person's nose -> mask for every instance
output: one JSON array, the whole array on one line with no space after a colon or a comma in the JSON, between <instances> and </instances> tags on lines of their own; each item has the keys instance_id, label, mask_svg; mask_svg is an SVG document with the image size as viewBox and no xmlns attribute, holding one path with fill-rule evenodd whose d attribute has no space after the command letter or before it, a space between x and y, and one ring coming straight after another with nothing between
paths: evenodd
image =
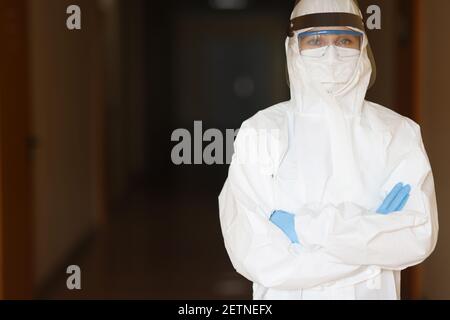
<instances>
[{"instance_id":1,"label":"person's nose","mask_svg":"<svg viewBox=\"0 0 450 320\"><path fill-rule=\"evenodd\" d=\"M338 51L334 45L329 45L327 48L325 55L326 59L325 60L327 63L332 64L336 63L339 59Z\"/></svg>"}]
</instances>

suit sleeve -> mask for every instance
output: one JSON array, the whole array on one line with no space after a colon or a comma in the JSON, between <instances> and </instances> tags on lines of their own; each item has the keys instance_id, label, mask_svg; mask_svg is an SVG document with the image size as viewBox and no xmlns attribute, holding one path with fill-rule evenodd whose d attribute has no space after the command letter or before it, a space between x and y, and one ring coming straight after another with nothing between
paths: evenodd
<instances>
[{"instance_id":1,"label":"suit sleeve","mask_svg":"<svg viewBox=\"0 0 450 320\"><path fill-rule=\"evenodd\" d=\"M300 241L312 245L318 245L324 250L338 259L344 264L360 265L371 265L390 270L401 270L418 264L425 260L433 251L436 245L438 232L438 216L433 176L427 155L420 134L420 130L417 126L414 131L416 139L410 151L406 153L390 175L383 188L382 198L399 182L409 183L412 187L411 195L406 207L400 212L392 213L388 215L381 215L352 203L345 203L339 206L326 206L320 210L306 208L296 218L296 228Z\"/></svg>"}]
</instances>

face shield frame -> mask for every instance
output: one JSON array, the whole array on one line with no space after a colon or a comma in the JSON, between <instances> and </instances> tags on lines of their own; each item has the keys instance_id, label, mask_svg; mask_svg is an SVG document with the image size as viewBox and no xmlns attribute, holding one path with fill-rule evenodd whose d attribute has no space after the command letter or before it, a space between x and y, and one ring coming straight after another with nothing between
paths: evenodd
<instances>
[{"instance_id":1,"label":"face shield frame","mask_svg":"<svg viewBox=\"0 0 450 320\"><path fill-rule=\"evenodd\" d=\"M310 30L321 27L346 27L352 29L360 30L366 37L367 35L364 23L362 19L359 15L341 12L335 13L324 13L310 14L297 17L291 20L288 31L288 37L292 37L297 36L298 31L303 30ZM367 53L372 66L372 72L369 85L369 89L373 86L376 80L376 65L372 50L369 42L367 40Z\"/></svg>"}]
</instances>

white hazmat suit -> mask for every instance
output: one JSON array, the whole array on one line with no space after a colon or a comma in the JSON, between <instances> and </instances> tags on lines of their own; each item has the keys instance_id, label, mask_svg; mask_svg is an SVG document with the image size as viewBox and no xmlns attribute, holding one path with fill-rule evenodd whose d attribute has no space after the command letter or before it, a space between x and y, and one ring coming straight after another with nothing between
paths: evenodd
<instances>
[{"instance_id":1,"label":"white hazmat suit","mask_svg":"<svg viewBox=\"0 0 450 320\"><path fill-rule=\"evenodd\" d=\"M355 71L348 82L336 92L330 94L323 85L312 77L307 64L300 54L297 36L289 37L285 40L291 93L291 100L261 111L243 123L235 142L235 151L226 182L219 197L220 221L226 249L236 271L253 283L253 296L254 300L279 299L288 300L305 299L400 299L400 271L424 261L435 248L438 231L437 211L432 171L423 145L419 126L413 121L379 105L364 100L373 71L368 52L368 40L365 34ZM320 13L348 13L362 17L361 12L353 0L302 0L296 6L291 18ZM392 188L401 181L412 186L409 200L403 211L385 215L376 213L377 208ZM268 220L276 209L295 214L295 228L300 244L293 244L279 228Z\"/></svg>"}]
</instances>

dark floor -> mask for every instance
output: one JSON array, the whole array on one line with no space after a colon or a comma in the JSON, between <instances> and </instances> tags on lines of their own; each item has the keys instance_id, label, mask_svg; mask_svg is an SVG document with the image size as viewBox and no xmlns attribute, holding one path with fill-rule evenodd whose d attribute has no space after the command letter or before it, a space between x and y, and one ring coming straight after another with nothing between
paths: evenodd
<instances>
[{"instance_id":1,"label":"dark floor","mask_svg":"<svg viewBox=\"0 0 450 320\"><path fill-rule=\"evenodd\" d=\"M123 212L113 216L106 227L101 230L75 255L69 259L68 263L80 265L82 274L82 289L77 291L67 290L65 270L61 270L38 297L45 299L251 299L251 283L237 274L230 263L224 247L219 225L216 195L192 196L185 193L176 196L152 198L149 192L141 192L130 199L128 208Z\"/></svg>"}]
</instances>

